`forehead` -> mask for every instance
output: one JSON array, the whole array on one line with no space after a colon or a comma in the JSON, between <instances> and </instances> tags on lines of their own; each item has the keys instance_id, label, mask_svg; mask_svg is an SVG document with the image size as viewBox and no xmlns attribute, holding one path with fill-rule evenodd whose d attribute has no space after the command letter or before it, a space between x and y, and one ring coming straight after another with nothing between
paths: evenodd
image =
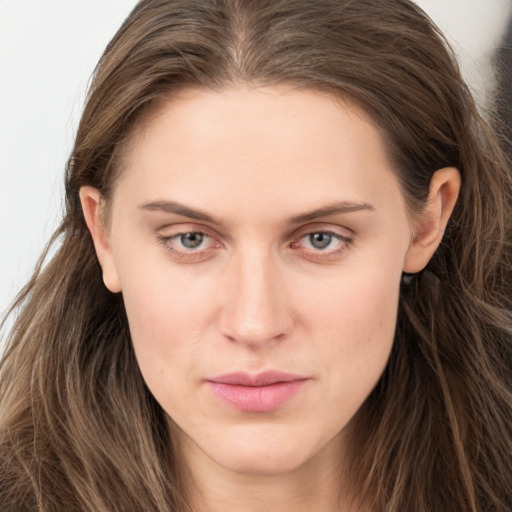
<instances>
[{"instance_id":1,"label":"forehead","mask_svg":"<svg viewBox=\"0 0 512 512\"><path fill-rule=\"evenodd\" d=\"M286 210L286 205L303 201L305 209L318 198L327 201L345 200L378 203L387 192L397 193L398 183L389 163L378 127L358 108L337 98L312 91L281 86L264 88L231 88L218 91L202 90L188 90L160 105L158 109L139 123L135 130L117 188L129 193L141 201L156 200L169 193L174 200L197 203L200 207L206 202L213 204L236 200L248 208L259 195L265 198L265 205L274 204Z\"/></svg>"}]
</instances>

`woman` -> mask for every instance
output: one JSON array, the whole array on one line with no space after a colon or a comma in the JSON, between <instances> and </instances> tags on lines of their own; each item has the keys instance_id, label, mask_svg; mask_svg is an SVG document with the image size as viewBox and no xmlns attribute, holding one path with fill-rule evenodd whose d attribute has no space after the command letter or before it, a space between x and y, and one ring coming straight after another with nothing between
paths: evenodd
<instances>
[{"instance_id":1,"label":"woman","mask_svg":"<svg viewBox=\"0 0 512 512\"><path fill-rule=\"evenodd\" d=\"M510 247L511 178L507 161L479 115L443 39L422 11L407 0L140 1L109 45L96 71L66 175L67 206L65 218L54 238L61 245L49 263L40 266L18 300L20 312L1 367L0 493L2 510L165 511L291 510L368 511L511 510L512 441Z\"/></svg>"}]
</instances>

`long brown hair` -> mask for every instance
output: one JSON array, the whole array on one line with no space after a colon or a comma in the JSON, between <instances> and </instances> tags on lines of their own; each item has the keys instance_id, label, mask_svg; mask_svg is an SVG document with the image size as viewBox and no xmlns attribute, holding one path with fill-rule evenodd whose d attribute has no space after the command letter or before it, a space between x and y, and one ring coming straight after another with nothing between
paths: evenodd
<instances>
[{"instance_id":1,"label":"long brown hair","mask_svg":"<svg viewBox=\"0 0 512 512\"><path fill-rule=\"evenodd\" d=\"M457 166L462 176L461 194L441 246L421 275L404 277L400 299L396 337L390 361L378 385L357 414L351 468L353 492L376 511L503 511L512 509L512 229L512 182L509 164L477 110L444 38L423 12L409 0L141 0L110 43L96 69L66 174L66 212L61 226L50 242L59 246L51 260L40 264L14 306L19 311L0 368L0 506L3 511L189 511L163 411L145 387L132 348L122 298L106 290L77 194L82 185L96 186L108 200L133 126L147 110L180 89L190 87L219 88L232 84L267 85L286 83L347 98L366 111L380 128L412 215L422 209L433 172L445 166Z\"/></svg>"}]
</instances>

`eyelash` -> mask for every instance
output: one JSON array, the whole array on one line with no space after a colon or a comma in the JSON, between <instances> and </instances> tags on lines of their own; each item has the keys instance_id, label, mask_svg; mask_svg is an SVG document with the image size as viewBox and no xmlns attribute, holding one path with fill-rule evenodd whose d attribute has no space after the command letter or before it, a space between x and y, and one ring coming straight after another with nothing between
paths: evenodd
<instances>
[{"instance_id":1,"label":"eyelash","mask_svg":"<svg viewBox=\"0 0 512 512\"><path fill-rule=\"evenodd\" d=\"M197 231L191 230L177 233L170 236L158 235L158 239L165 249L175 256L189 260L205 259L207 255L204 254L206 249L200 250L196 250L192 249L188 250L181 250L175 249L172 245L173 241L178 240L183 236L188 235L200 235L208 239L214 240L214 238L204 231L198 230ZM215 242L220 247L221 243Z\"/></svg>"},{"instance_id":2,"label":"eyelash","mask_svg":"<svg viewBox=\"0 0 512 512\"><path fill-rule=\"evenodd\" d=\"M209 255L209 249L214 249L222 247L221 243L216 241L214 237L204 231L198 230L192 230L188 231L184 231L168 236L158 234L158 240L164 247L168 251L174 256L189 261L194 261L207 259ZM296 239L288 245L290 248L295 249L299 248L301 239L303 240L314 235L326 235L337 241L339 246L335 249L326 249L326 250L311 248L304 250L308 259L327 259L330 257L335 257L349 248L353 241L351 237L345 236L331 230L325 229L302 231ZM209 239L213 242L214 246L203 249L179 250L172 246L175 241L186 235L202 235L204 239L201 243Z\"/></svg>"},{"instance_id":3,"label":"eyelash","mask_svg":"<svg viewBox=\"0 0 512 512\"><path fill-rule=\"evenodd\" d=\"M310 238L314 235L326 235L337 241L337 247L334 249L326 249L324 250L316 248L306 248L306 252L309 253L310 257L323 259L332 256L337 256L348 248L352 242L352 238L340 234L331 230L326 230L319 229L301 233L296 242L292 242L290 245L291 248L297 248L300 241L309 237Z\"/></svg>"}]
</instances>

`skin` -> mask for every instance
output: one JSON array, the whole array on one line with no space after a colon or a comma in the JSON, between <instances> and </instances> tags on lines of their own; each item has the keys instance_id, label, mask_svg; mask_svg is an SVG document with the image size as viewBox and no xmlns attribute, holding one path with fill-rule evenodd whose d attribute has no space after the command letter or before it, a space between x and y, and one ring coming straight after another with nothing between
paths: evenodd
<instances>
[{"instance_id":1,"label":"skin","mask_svg":"<svg viewBox=\"0 0 512 512\"><path fill-rule=\"evenodd\" d=\"M337 99L309 91L281 88L235 88L219 91L189 90L138 125L112 198L108 230L102 222L101 196L97 190L84 186L79 194L103 271L104 283L113 293L122 291L138 363L148 387L174 423L181 457L191 476L189 489L194 510L222 511L355 510L339 481L352 419L385 369L393 341L402 271L416 272L425 266L440 242L460 186L458 171L449 167L435 173L425 211L412 223L400 187L386 156L378 129L363 113ZM258 413L240 411L216 398L205 380L236 370L255 374L270 369L291 372L308 378L300 392L275 411ZM170 211L169 201L209 215L209 220L192 218L196 214ZM188 237L201 243L193 249L184 247L185 233L205 233ZM322 212L318 210L349 205L353 211ZM329 243L318 248L318 239Z\"/></svg>"}]
</instances>

